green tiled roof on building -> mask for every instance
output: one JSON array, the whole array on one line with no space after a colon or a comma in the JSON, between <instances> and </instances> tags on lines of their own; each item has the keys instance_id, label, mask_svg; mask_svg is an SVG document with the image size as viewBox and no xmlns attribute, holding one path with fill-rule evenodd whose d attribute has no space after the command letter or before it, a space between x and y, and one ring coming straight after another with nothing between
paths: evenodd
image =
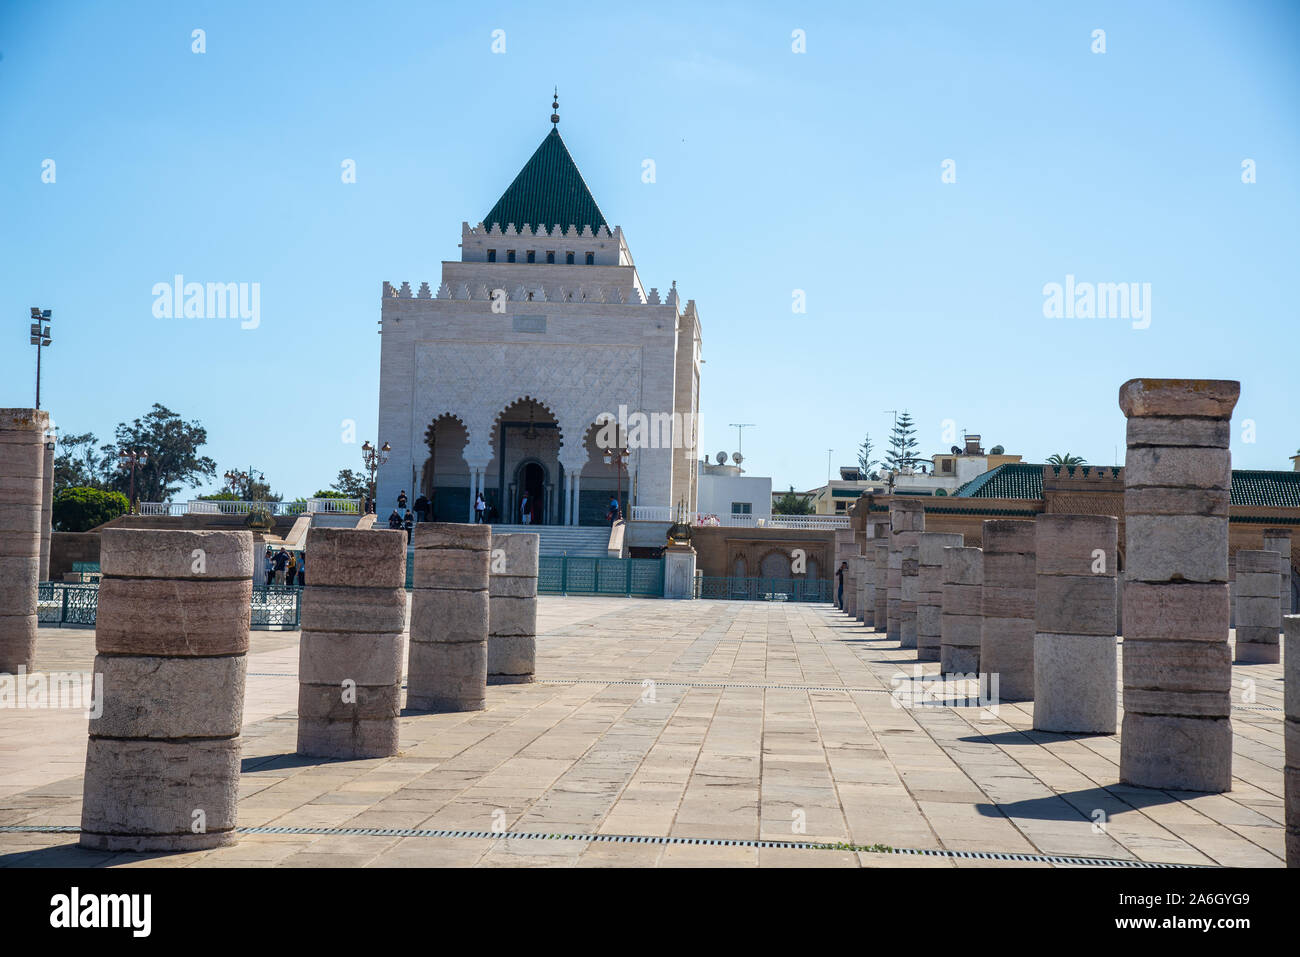
<instances>
[{"instance_id":1,"label":"green tiled roof on building","mask_svg":"<svg viewBox=\"0 0 1300 957\"><path fill-rule=\"evenodd\" d=\"M1300 507L1300 471L1233 470L1230 499L1231 505L1262 507Z\"/></svg>"},{"instance_id":2,"label":"green tiled roof on building","mask_svg":"<svg viewBox=\"0 0 1300 957\"><path fill-rule=\"evenodd\" d=\"M482 221L486 227L496 223L504 230L511 222L518 228L528 225L550 229L557 224L566 230L573 225L580 230L587 225L594 232L607 223L561 137L554 126L514 180Z\"/></svg>"},{"instance_id":3,"label":"green tiled roof on building","mask_svg":"<svg viewBox=\"0 0 1300 957\"><path fill-rule=\"evenodd\" d=\"M1233 470L1230 503L1237 506L1300 508L1300 471ZM1041 499L1043 495L1042 464L1008 463L997 467L971 480L954 492L952 497L969 498ZM1113 467L1101 466L1103 470L1110 471ZM1076 467L1087 471L1093 467Z\"/></svg>"},{"instance_id":4,"label":"green tiled roof on building","mask_svg":"<svg viewBox=\"0 0 1300 957\"><path fill-rule=\"evenodd\" d=\"M1009 499L1039 499L1043 498L1042 465L1018 463L1006 463L978 476L953 493L954 497L1004 498Z\"/></svg>"}]
</instances>

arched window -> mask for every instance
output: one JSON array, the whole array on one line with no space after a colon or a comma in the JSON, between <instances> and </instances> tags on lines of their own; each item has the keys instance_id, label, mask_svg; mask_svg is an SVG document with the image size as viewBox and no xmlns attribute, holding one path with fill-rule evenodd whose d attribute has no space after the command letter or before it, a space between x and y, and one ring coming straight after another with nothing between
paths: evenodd
<instances>
[{"instance_id":1,"label":"arched window","mask_svg":"<svg viewBox=\"0 0 1300 957\"><path fill-rule=\"evenodd\" d=\"M594 252L586 252L586 265L594 265Z\"/></svg>"}]
</instances>

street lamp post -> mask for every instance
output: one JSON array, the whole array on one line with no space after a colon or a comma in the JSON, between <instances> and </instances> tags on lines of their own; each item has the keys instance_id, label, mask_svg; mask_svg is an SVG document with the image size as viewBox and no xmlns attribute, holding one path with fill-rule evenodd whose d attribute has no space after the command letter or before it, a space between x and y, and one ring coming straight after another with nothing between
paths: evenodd
<instances>
[{"instance_id":1,"label":"street lamp post","mask_svg":"<svg viewBox=\"0 0 1300 957\"><path fill-rule=\"evenodd\" d=\"M604 454L603 458L606 465L617 464L618 468L617 494L619 503L619 511L622 512L622 479L624 467L630 457L627 448L621 449L608 449ZM613 519L617 520L620 515L616 514Z\"/></svg>"},{"instance_id":2,"label":"street lamp post","mask_svg":"<svg viewBox=\"0 0 1300 957\"><path fill-rule=\"evenodd\" d=\"M30 317L32 321L30 327L30 344L36 346L37 352L36 383L36 392L35 409L40 410L40 389L42 349L49 346L52 341L49 322L52 316L52 310L35 307L30 307Z\"/></svg>"},{"instance_id":3,"label":"street lamp post","mask_svg":"<svg viewBox=\"0 0 1300 957\"><path fill-rule=\"evenodd\" d=\"M130 487L129 502L131 515L136 513L135 488L135 476L137 467L147 461L148 453L144 451L132 450L121 450L119 454L121 468L130 468Z\"/></svg>"},{"instance_id":4,"label":"street lamp post","mask_svg":"<svg viewBox=\"0 0 1300 957\"><path fill-rule=\"evenodd\" d=\"M391 445L386 441L380 449L372 445L368 439L362 445L363 462L368 474L369 497L372 503L376 501L376 470L387 462L391 451Z\"/></svg>"},{"instance_id":5,"label":"street lamp post","mask_svg":"<svg viewBox=\"0 0 1300 957\"><path fill-rule=\"evenodd\" d=\"M244 496L246 501L253 501L254 483L264 481L264 473L256 470L250 465L249 469L245 472L234 470L227 471L224 475L227 486L232 493Z\"/></svg>"}]
</instances>

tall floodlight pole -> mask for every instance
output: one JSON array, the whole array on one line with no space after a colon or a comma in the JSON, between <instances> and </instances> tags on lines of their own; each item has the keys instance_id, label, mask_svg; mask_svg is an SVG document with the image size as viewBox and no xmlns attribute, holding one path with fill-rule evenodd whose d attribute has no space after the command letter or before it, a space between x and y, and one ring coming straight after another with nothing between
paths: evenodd
<instances>
[{"instance_id":1,"label":"tall floodlight pole","mask_svg":"<svg viewBox=\"0 0 1300 957\"><path fill-rule=\"evenodd\" d=\"M52 342L49 321L52 317L52 310L35 307L30 307L30 317L32 321L30 327L30 344L36 346L37 352L36 375L36 388L35 409L40 410L40 390L42 349L49 346Z\"/></svg>"}]
</instances>

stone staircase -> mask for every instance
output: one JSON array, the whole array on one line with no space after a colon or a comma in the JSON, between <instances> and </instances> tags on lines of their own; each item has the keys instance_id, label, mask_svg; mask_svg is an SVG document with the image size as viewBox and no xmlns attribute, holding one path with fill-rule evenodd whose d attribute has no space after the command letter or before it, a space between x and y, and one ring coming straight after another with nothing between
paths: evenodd
<instances>
[{"instance_id":1,"label":"stone staircase","mask_svg":"<svg viewBox=\"0 0 1300 957\"><path fill-rule=\"evenodd\" d=\"M539 550L541 556L608 557L609 528L604 526L522 525L496 524L492 526L494 533L535 533L540 535Z\"/></svg>"}]
</instances>

